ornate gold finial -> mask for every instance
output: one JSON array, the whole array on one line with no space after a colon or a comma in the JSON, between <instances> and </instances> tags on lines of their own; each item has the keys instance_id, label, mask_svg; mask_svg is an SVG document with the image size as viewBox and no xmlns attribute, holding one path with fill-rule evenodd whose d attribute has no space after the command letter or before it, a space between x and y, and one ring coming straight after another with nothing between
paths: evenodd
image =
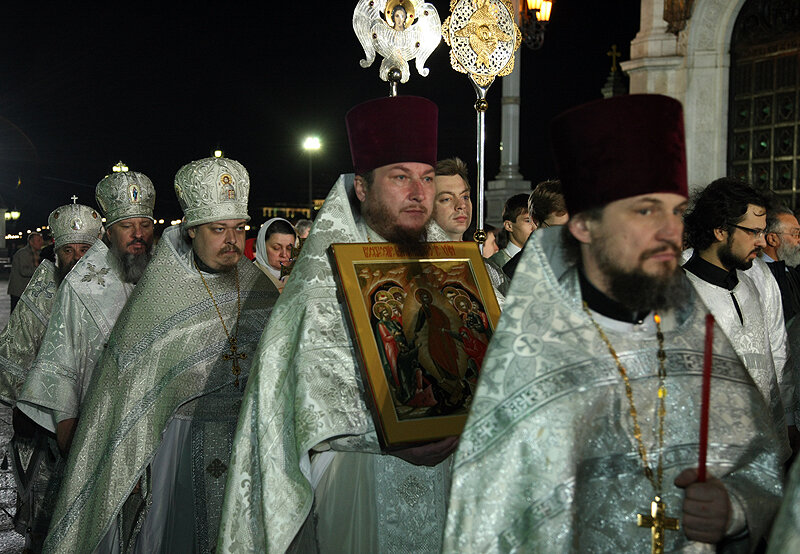
<instances>
[{"instance_id":1,"label":"ornate gold finial","mask_svg":"<svg viewBox=\"0 0 800 554\"><path fill-rule=\"evenodd\" d=\"M451 65L457 71L468 74L478 85L488 87L496 76L508 75L514 68L514 54L521 42L521 33L514 21L513 5L508 0L451 0L451 13L442 26L442 32L445 42L451 46Z\"/></svg>"}]
</instances>

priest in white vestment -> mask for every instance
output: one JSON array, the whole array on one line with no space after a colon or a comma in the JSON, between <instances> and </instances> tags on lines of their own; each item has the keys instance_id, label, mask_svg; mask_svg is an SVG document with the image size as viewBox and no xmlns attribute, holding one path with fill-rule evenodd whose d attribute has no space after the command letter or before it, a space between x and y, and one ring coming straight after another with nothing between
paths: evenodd
<instances>
[{"instance_id":1,"label":"priest in white vestment","mask_svg":"<svg viewBox=\"0 0 800 554\"><path fill-rule=\"evenodd\" d=\"M500 323L489 347L472 409L456 453L444 546L446 552L691 552L753 550L768 529L782 494L782 462L779 439L773 421L775 407L767 404L725 335L715 326L706 480L698 478L699 442L706 310L679 267L687 184L681 105L673 99L656 95L633 95L594 102L564 112L551 125L551 139L570 217L567 226L536 232L528 243L515 274Z\"/></svg>"},{"instance_id":2,"label":"priest in white vestment","mask_svg":"<svg viewBox=\"0 0 800 554\"><path fill-rule=\"evenodd\" d=\"M17 405L28 416L45 429L56 433L61 451L67 453L80 411L80 407L92 377L92 373L116 320L148 262L153 241L153 212L155 200L155 190L149 178L140 172L115 172L101 180L96 187L96 199L105 215L110 248L102 241L97 241L72 269L59 288L43 342L35 362L24 384Z\"/></svg>"},{"instance_id":3,"label":"priest in white vestment","mask_svg":"<svg viewBox=\"0 0 800 554\"><path fill-rule=\"evenodd\" d=\"M100 214L91 207L79 204L67 204L54 210L47 220L54 240L55 264L45 259L40 263L22 295L16 309L10 315L9 322L0 335L0 400L13 406L41 345L50 316L57 289L65 277L78 261L98 239L102 231L102 224Z\"/></svg>"},{"instance_id":4,"label":"priest in white vestment","mask_svg":"<svg viewBox=\"0 0 800 554\"><path fill-rule=\"evenodd\" d=\"M74 203L62 206L53 211L48 218L48 225L54 239L55 265L46 259L40 263L12 313L7 326L0 335L0 400L13 406L42 343L58 287L77 262L99 238L102 232L101 215L91 207ZM38 552L47 530L52 502L46 497L47 487L58 457L54 436L37 425L15 407L13 413L14 431L9 452L19 499L14 517L15 529L26 537L26 548Z\"/></svg>"},{"instance_id":5,"label":"priest in white vestment","mask_svg":"<svg viewBox=\"0 0 800 554\"><path fill-rule=\"evenodd\" d=\"M257 351L257 360L244 399L232 456L217 552L418 552L440 552L449 480L449 455L455 446L455 437L403 451L382 453L365 399L356 355L328 256L328 246L335 242L396 242L421 251L424 240L448 240L438 226L428 225L433 208L437 107L424 98L403 96L369 101L348 112L347 125L356 177L341 177L326 200L303 247Z\"/></svg>"},{"instance_id":6,"label":"priest in white vestment","mask_svg":"<svg viewBox=\"0 0 800 554\"><path fill-rule=\"evenodd\" d=\"M746 183L732 178L721 178L711 183L693 197L692 208L685 216L687 240L693 249L685 251L683 266L689 279L733 345L768 404L779 408L775 426L784 438L784 458L790 455L787 428L795 428L795 415L800 409L792 373L785 371L787 356L787 338L780 290L768 267L758 256L765 243L766 207L768 200Z\"/></svg>"}]
</instances>

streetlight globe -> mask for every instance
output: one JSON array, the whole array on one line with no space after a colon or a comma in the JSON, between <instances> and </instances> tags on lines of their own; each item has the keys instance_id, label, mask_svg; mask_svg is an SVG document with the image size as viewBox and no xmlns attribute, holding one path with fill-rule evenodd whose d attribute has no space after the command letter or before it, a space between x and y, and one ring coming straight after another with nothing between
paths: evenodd
<instances>
[{"instance_id":1,"label":"streetlight globe","mask_svg":"<svg viewBox=\"0 0 800 554\"><path fill-rule=\"evenodd\" d=\"M321 147L321 142L319 138L314 136L310 136L305 138L303 145L304 150L319 150Z\"/></svg>"}]
</instances>

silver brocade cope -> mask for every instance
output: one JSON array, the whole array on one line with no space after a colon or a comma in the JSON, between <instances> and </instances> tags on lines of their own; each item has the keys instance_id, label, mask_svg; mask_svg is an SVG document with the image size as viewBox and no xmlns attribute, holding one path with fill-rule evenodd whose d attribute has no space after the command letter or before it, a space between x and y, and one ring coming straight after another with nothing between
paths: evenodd
<instances>
[{"instance_id":1,"label":"silver brocade cope","mask_svg":"<svg viewBox=\"0 0 800 554\"><path fill-rule=\"evenodd\" d=\"M219 552L283 552L289 547L312 508L314 497L309 450L328 448L335 451L339 466L349 473L353 466L341 460L360 460L375 484L361 488L363 501L354 506L354 512L373 506L362 536L377 533L377 552L416 552L422 544L430 551L439 551L447 490L438 485L449 482L449 460L431 468L411 465L394 456L382 456L370 413L365 403L359 370L327 251L330 243L380 240L354 212L348 198L348 189L352 191L353 176L341 177L329 195L317 217L256 352L256 363L243 404L232 457L220 532ZM428 240L447 240L441 229L430 226ZM327 517L347 518L349 514L333 513L323 510ZM317 524L330 524L321 517ZM353 492L340 481L339 486Z\"/></svg>"},{"instance_id":2,"label":"silver brocade cope","mask_svg":"<svg viewBox=\"0 0 800 554\"><path fill-rule=\"evenodd\" d=\"M147 269L118 320L84 403L44 551L69 553L94 550L118 514L122 521L122 541L129 546L135 540L144 512L135 510L137 500L149 504L153 482L147 467L159 448L166 428L173 420L191 421L192 474L190 483L194 500L181 508L194 514L196 537L187 537L206 553L214 550L230 450L230 443L253 353L279 293L244 256L238 264L242 305L237 344L248 357L241 361L241 388L234 387L230 361L223 358L230 347L211 299L192 264L191 248L181 240L179 226L166 230ZM236 319L237 295L232 272L205 276L224 318L229 322ZM140 478L144 498L134 494L126 501Z\"/></svg>"},{"instance_id":3,"label":"silver brocade cope","mask_svg":"<svg viewBox=\"0 0 800 554\"><path fill-rule=\"evenodd\" d=\"M651 530L637 526L637 514L648 514L654 492L640 461L624 388L613 358L582 308L576 269L565 264L560 253L560 230L548 228L531 236L515 274L502 317L483 366L480 382L456 456L444 546L445 552L650 552ZM724 333L715 333L708 456L708 473L721 479L750 531L733 546L735 551L751 550L767 529L783 490L778 438L767 406ZM667 366L663 496L669 517L681 517L683 491L670 484L683 469L697 467L700 401L704 346L704 308L695 294L682 310L661 313ZM653 324L610 323L595 315L628 372L651 467L657 463L658 421L658 345ZM682 531L667 531L665 547L669 552L692 548Z\"/></svg>"},{"instance_id":4,"label":"silver brocade cope","mask_svg":"<svg viewBox=\"0 0 800 554\"><path fill-rule=\"evenodd\" d=\"M76 417L96 364L117 318L133 289L133 284L123 283L121 265L116 255L111 252L102 241L97 241L77 263L64 280L58 290L46 333L36 360L21 391L18 403L19 408L40 425L51 431L55 431L55 425L60 420Z\"/></svg>"},{"instance_id":5,"label":"silver brocade cope","mask_svg":"<svg viewBox=\"0 0 800 554\"><path fill-rule=\"evenodd\" d=\"M441 40L441 23L438 13L433 5L419 0L360 0L354 11L353 20L353 29L367 57L359 62L362 68L368 68L374 61L376 52L384 57L379 70L380 79L389 81L389 71L394 67L401 72L400 82L404 83L408 81L410 74L408 62L416 58L416 69L422 77L428 76L429 70L423 66ZM397 29L391 22L391 13L399 4L405 13L404 27Z\"/></svg>"},{"instance_id":6,"label":"silver brocade cope","mask_svg":"<svg viewBox=\"0 0 800 554\"><path fill-rule=\"evenodd\" d=\"M43 260L35 271L10 317L7 325L0 335L0 399L12 405L16 402L18 395L38 352L45 333L56 294L55 267L49 260Z\"/></svg>"}]
</instances>

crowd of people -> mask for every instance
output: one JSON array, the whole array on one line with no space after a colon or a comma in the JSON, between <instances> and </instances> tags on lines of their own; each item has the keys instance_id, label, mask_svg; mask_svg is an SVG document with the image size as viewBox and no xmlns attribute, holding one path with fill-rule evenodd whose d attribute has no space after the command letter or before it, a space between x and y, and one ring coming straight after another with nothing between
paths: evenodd
<instances>
[{"instance_id":1,"label":"crowd of people","mask_svg":"<svg viewBox=\"0 0 800 554\"><path fill-rule=\"evenodd\" d=\"M371 323L396 403L434 420L448 409L469 412L461 435L387 446L377 429L362 363L330 247L342 243L393 243L406 258L425 259L431 242L472 241L474 195L465 163L458 157L440 158L437 149L438 107L427 99L409 96L382 98L358 105L345 115L354 171L339 178L313 222L271 218L247 241L249 174L239 162L211 157L185 164L176 174L174 186L184 220L154 238L155 186L145 174L133 171L105 176L96 187L97 208L74 203L55 208L49 218L54 261L47 259L41 234L32 232L12 262L10 322L0 336L0 401L13 407L14 436L7 448L18 486L17 526L30 552L624 552L697 550L795 552L800 546L800 494L787 474L800 472L792 463L800 445L800 337L795 317L800 309L800 223L779 199L736 179L722 177L689 196L681 103L661 95L632 95L589 103L563 113L550 126L558 176L507 200L500 228L488 228L481 268L503 313L495 326L471 288L456 282L443 283L441 303L430 290L385 281L370 292ZM409 358L427 348L424 362Z\"/></svg>"}]
</instances>

